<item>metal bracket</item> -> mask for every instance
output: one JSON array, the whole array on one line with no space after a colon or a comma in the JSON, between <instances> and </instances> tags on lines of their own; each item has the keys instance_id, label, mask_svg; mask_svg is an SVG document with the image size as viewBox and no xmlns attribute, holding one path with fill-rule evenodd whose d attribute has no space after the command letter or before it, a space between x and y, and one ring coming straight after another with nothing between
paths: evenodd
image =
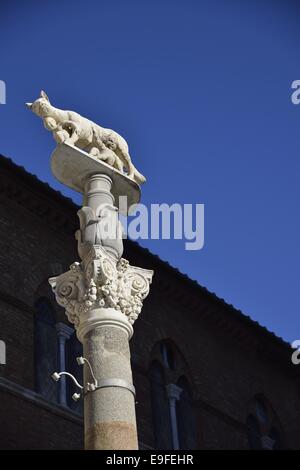
<instances>
[{"instance_id":1,"label":"metal bracket","mask_svg":"<svg viewBox=\"0 0 300 470\"><path fill-rule=\"evenodd\" d=\"M136 396L135 387L131 384L122 379L112 378L108 379L100 380L102 381L97 380L97 385L93 391L103 388L112 387L117 387L124 388L130 391L134 396L135 397Z\"/></svg>"}]
</instances>

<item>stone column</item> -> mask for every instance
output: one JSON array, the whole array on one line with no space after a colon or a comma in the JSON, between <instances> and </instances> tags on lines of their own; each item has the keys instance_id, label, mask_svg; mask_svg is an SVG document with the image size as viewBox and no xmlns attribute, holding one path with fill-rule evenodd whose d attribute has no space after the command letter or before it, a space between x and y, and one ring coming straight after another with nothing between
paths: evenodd
<instances>
[{"instance_id":1,"label":"stone column","mask_svg":"<svg viewBox=\"0 0 300 470\"><path fill-rule=\"evenodd\" d=\"M75 325L77 335L83 346L84 356L90 363L96 379L95 391L89 385L94 381L87 366L84 370L84 419L85 449L133 450L138 448L135 409L135 391L132 381L129 341L133 333L133 325L141 311L144 298L148 295L153 273L152 271L132 266L122 256L123 250L122 229L115 200L119 196L128 196L130 203L139 201L139 188L132 180L76 148L63 144L57 148L52 157L52 170L59 180L83 193L83 206L78 212L81 227L76 233L80 261L72 264L69 271L49 280L55 294L57 302L65 308L69 321Z\"/></svg>"},{"instance_id":2,"label":"stone column","mask_svg":"<svg viewBox=\"0 0 300 470\"><path fill-rule=\"evenodd\" d=\"M55 324L56 329L58 338L58 366L60 371L66 371L66 342L74 332L74 329L65 324L61 322ZM67 406L66 393L66 380L65 376L62 376L58 384L59 388L59 403L64 406Z\"/></svg>"},{"instance_id":3,"label":"stone column","mask_svg":"<svg viewBox=\"0 0 300 470\"><path fill-rule=\"evenodd\" d=\"M84 355L90 362L98 382L98 387L96 391L85 394L84 407L85 441L85 449L138 449L135 409L135 391L132 381L132 376L130 360L129 340L133 333L133 328L121 312L111 308L98 308L90 311L88 319L78 327L78 336L83 345ZM85 383L90 380L89 369L85 368Z\"/></svg>"},{"instance_id":4,"label":"stone column","mask_svg":"<svg viewBox=\"0 0 300 470\"><path fill-rule=\"evenodd\" d=\"M167 394L169 401L169 405L171 425L173 449L178 451L179 447L178 426L177 422L176 407L176 403L180 398L181 392L182 394L182 389L176 385L174 384L168 384L166 388L167 390Z\"/></svg>"}]
</instances>

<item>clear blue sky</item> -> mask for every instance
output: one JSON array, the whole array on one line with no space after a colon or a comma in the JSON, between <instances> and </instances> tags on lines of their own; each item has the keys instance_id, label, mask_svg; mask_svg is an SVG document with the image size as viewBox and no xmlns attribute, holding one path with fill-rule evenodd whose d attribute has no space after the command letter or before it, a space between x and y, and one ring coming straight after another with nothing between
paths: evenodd
<instances>
[{"instance_id":1,"label":"clear blue sky","mask_svg":"<svg viewBox=\"0 0 300 470\"><path fill-rule=\"evenodd\" d=\"M144 241L145 246L276 333L289 341L300 337L299 255L300 143L300 106L291 105L291 81L300 78L300 9L294 1L174 0L22 1L2 0L0 8L0 40L1 56L0 79L7 83L7 104L0 106L0 152L64 193L71 194L51 176L48 160L55 143L38 118L25 109L24 102L35 100L43 87L57 107L74 109L105 126L117 130L128 140L134 162L149 179L143 189L143 203L205 203L205 248L198 252L186 252L182 241ZM79 202L79 197L73 192L74 201Z\"/></svg>"}]
</instances>

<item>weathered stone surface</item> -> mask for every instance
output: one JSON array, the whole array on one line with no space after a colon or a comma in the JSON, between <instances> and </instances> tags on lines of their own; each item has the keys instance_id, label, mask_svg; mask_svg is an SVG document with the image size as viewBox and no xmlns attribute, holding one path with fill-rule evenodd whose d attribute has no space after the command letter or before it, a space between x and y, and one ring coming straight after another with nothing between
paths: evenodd
<instances>
[{"instance_id":1,"label":"weathered stone surface","mask_svg":"<svg viewBox=\"0 0 300 470\"><path fill-rule=\"evenodd\" d=\"M138 445L135 425L120 421L121 422L115 421L116 422L102 423L97 423L91 428L87 430L85 437L85 448L89 450L95 450L99 449L108 450L134 450L138 449Z\"/></svg>"},{"instance_id":2,"label":"weathered stone surface","mask_svg":"<svg viewBox=\"0 0 300 470\"><path fill-rule=\"evenodd\" d=\"M132 392L126 388L116 387L105 387L85 395L85 414L86 444L88 448L115 449L137 449L137 442L135 406L135 398ZM98 326L90 326L91 330L84 335L80 334L83 342L85 356L90 362L99 382L117 378L122 380L129 385L132 385L132 377L127 327L123 328L105 322L102 327L98 321ZM95 447L98 444L106 447ZM93 430L96 434L93 437ZM88 370L87 375L86 380L88 380Z\"/></svg>"}]
</instances>

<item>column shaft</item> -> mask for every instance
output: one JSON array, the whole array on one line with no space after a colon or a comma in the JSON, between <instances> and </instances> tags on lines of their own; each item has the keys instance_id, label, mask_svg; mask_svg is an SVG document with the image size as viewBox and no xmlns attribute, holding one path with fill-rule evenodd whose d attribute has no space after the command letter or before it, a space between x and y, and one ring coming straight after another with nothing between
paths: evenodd
<instances>
[{"instance_id":1,"label":"column shaft","mask_svg":"<svg viewBox=\"0 0 300 470\"><path fill-rule=\"evenodd\" d=\"M85 186L85 191L83 199L83 205L90 207L96 212L101 204L109 204L114 205L114 198L111 192L112 180L107 175L103 174L96 174L87 179Z\"/></svg>"},{"instance_id":2,"label":"column shaft","mask_svg":"<svg viewBox=\"0 0 300 470\"><path fill-rule=\"evenodd\" d=\"M134 450L138 448L135 408L135 396L126 386L133 387L130 359L129 338L131 328L126 319L121 313L113 309L96 309L91 314L88 331L84 331L80 328L78 332L80 340L83 342L84 356L89 360L99 385L106 384L113 384L117 382L125 386L107 386L85 394L84 401L85 449L93 450L97 449L116 450ZM89 369L85 367L84 383L91 382ZM90 322L93 317L94 325Z\"/></svg>"}]
</instances>

